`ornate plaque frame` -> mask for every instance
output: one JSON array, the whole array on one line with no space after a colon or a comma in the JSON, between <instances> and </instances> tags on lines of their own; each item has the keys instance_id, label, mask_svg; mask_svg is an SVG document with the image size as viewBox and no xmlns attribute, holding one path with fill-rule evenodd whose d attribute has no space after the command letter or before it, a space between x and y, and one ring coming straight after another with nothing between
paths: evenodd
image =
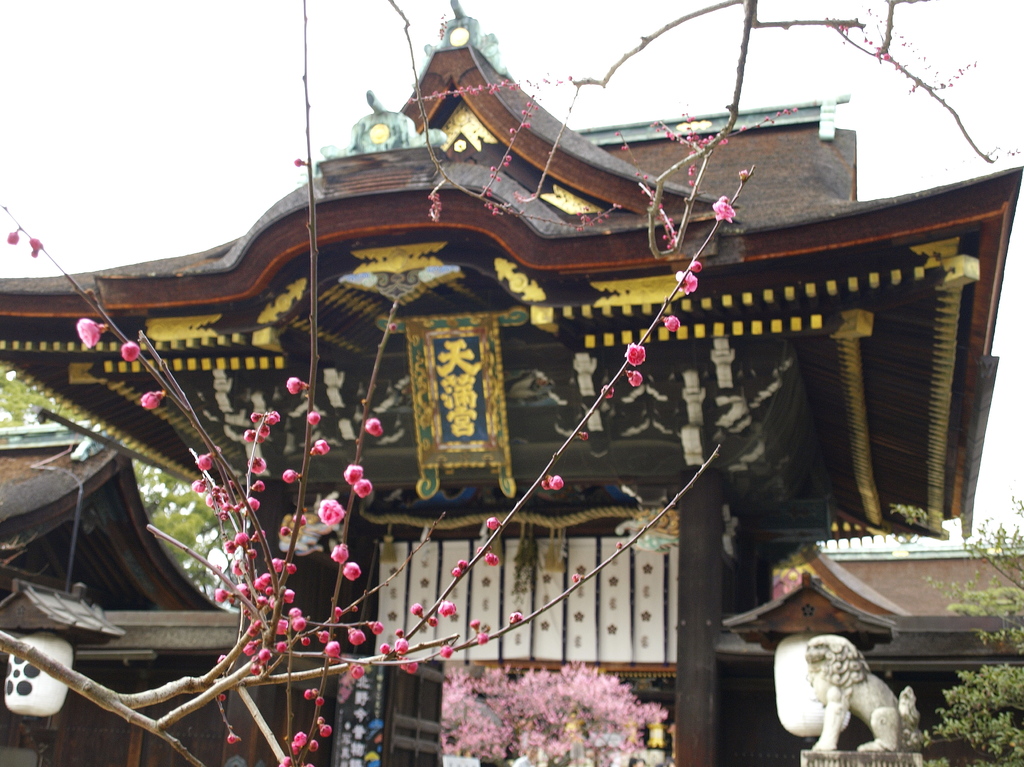
<instances>
[{"instance_id":1,"label":"ornate plaque frame","mask_svg":"<svg viewBox=\"0 0 1024 767\"><path fill-rule=\"evenodd\" d=\"M516 486L511 467L499 326L524 324L527 317L525 310L517 309L502 314L488 313L410 318L400 323L399 330L406 333L420 475L416 488L419 497L428 498L438 492L442 472L462 468L491 468L497 476L499 487L505 496L514 498Z\"/></svg>"}]
</instances>

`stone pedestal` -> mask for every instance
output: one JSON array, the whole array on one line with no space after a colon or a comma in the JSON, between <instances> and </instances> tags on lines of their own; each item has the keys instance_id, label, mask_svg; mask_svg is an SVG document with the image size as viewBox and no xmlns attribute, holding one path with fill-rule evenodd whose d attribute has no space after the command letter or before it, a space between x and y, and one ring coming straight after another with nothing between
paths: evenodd
<instances>
[{"instance_id":1,"label":"stone pedestal","mask_svg":"<svg viewBox=\"0 0 1024 767\"><path fill-rule=\"evenodd\" d=\"M923 767L923 758L921 752L825 751L802 750L800 756L800 767Z\"/></svg>"}]
</instances>

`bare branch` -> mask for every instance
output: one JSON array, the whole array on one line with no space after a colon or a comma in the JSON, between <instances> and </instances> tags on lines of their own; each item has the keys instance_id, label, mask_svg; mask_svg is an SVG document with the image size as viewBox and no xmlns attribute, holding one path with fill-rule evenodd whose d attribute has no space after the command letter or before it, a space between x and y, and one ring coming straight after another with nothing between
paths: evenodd
<instances>
[{"instance_id":1,"label":"bare branch","mask_svg":"<svg viewBox=\"0 0 1024 767\"><path fill-rule=\"evenodd\" d=\"M849 35L841 30L837 30L838 34L847 42L858 50L874 58L891 63L896 69L919 88L923 90L945 110L954 120L961 134L975 153L988 163L994 163L995 159L988 153L983 152L974 141L964 124L957 110L938 94L938 89L927 83L918 76L909 71L907 67L893 59L888 54L869 50L851 39Z\"/></svg>"},{"instance_id":2,"label":"bare branch","mask_svg":"<svg viewBox=\"0 0 1024 767\"><path fill-rule=\"evenodd\" d=\"M682 16L668 23L649 35L642 37L640 44L619 58L601 79L585 78L573 81L578 89L585 86L594 85L605 87L618 69L630 59L637 55L653 42L669 31L687 22L705 15L730 7L742 4L744 0L725 0L725 1Z\"/></svg>"},{"instance_id":3,"label":"bare branch","mask_svg":"<svg viewBox=\"0 0 1024 767\"><path fill-rule=\"evenodd\" d=\"M821 20L796 20L774 21L765 21L755 20L753 26L755 29L776 28L787 29L798 26L817 26L833 28L864 28L865 25L857 19L848 19L844 20L834 19L825 19Z\"/></svg>"},{"instance_id":4,"label":"bare branch","mask_svg":"<svg viewBox=\"0 0 1024 767\"><path fill-rule=\"evenodd\" d=\"M123 704L121 695L57 661L34 647L0 630L0 650L24 659L76 692L94 704L159 737L166 742L193 767L204 767L203 763L196 757L176 738L168 733L160 723L135 711Z\"/></svg>"},{"instance_id":5,"label":"bare branch","mask_svg":"<svg viewBox=\"0 0 1024 767\"><path fill-rule=\"evenodd\" d=\"M259 709L256 705L247 689L243 687L237 687L236 692L250 713L261 732L274 753L275 757L279 763L285 763L286 756L277 738L269 726Z\"/></svg>"}]
</instances>

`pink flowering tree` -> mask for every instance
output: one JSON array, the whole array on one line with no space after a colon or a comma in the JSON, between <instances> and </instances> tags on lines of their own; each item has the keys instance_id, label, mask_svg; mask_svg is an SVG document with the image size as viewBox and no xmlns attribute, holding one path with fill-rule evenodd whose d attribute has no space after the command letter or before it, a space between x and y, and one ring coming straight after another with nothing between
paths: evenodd
<instances>
[{"instance_id":1,"label":"pink flowering tree","mask_svg":"<svg viewBox=\"0 0 1024 767\"><path fill-rule=\"evenodd\" d=\"M628 753L644 748L642 733L647 725L663 722L668 714L660 704L639 702L628 685L615 676L581 664L563 666L560 672L532 670L517 676L509 670L489 669L477 678L463 672L450 672L445 681L443 704L442 735L445 752L499 762L505 758L526 755L536 764L538 759L546 759L550 767L563 767L578 755L586 754L602 767L609 764L616 753Z\"/></svg>"},{"instance_id":2,"label":"pink flowering tree","mask_svg":"<svg viewBox=\"0 0 1024 767\"><path fill-rule=\"evenodd\" d=\"M144 409L177 408L194 429L195 493L215 511L227 568L216 567L189 544L153 527L152 533L188 554L217 581L215 598L238 609L238 641L202 676L179 678L149 690L123 694L102 685L5 632L0 632L0 650L27 660L99 706L166 741L191 766L204 765L173 733L181 719L212 704L219 706L228 742L239 741L221 703L230 692L242 699L281 767L301 767L324 759L316 754L332 733L322 713L328 677L346 674L358 679L373 665L396 666L413 673L424 660L445 659L473 644L483 644L527 624L593 578L673 508L691 484L683 488L623 546L588 573L574 573L568 589L527 615L515 613L493 631L472 620L473 636L450 635L424 642L421 631L460 608L449 597L474 566L501 563L492 546L539 489L559 489L564 485L556 466L573 439L585 439L588 420L619 383L640 386L649 338L659 326L677 330L680 321L666 312L672 300L697 290L703 252L722 222L732 222L735 202L754 169L740 171L734 190L715 190L714 225L703 245L684 253L685 234L707 164L715 147L728 140L736 124L750 38L756 28L816 25L832 28L848 42L855 42L922 88L922 82L890 56L894 7L907 0L888 0L887 20L873 42L857 19L758 20L756 0L725 0L667 23L614 63L604 77L573 80L575 87L604 86L619 67L660 37L688 21L735 6L743 7L741 42L725 127L713 136L665 136L679 144L680 158L654 177L643 176L639 186L648 199L647 225L651 252L684 266L646 331L625 349L620 367L507 515L488 521L490 536L470 559L458 563L434 604L417 606L414 626L407 631L354 617L375 589L342 601L343 584L358 581L368 563L354 561L347 544L350 520L360 501L372 492L374 477L364 475L361 458L365 445L384 434L379 420L370 417L378 369L400 305L396 300L386 321L363 404L362 426L339 500L326 500L306 519L310 466L333 448L329 441L312 436L320 417L314 406L318 377L319 244L313 156L309 140L309 99L306 91L306 156L294 162L307 171L309 248L309 373L287 380L286 389L306 411L302 460L284 472L282 480L298 485L293 527L265 531L256 516L264 483L256 477L267 468L256 447L268 439L280 438L281 415L275 411L253 412L246 436L249 460L241 471L229 464L173 374L144 333L129 338L94 295L61 269L83 300L83 315L75 330L84 345L91 348L108 333L118 340L124 361L139 363L155 380L137 404ZM567 764L577 746L606 760L605 744L619 735L623 749L637 748L642 727L665 719L665 711L656 705L639 703L619 680L586 667L572 665L557 673L533 671L514 677L493 669L477 679L454 675L447 687L445 737L448 749L493 759L542 752L553 765ZM341 525L340 541L330 553L337 569L333 594L326 604L308 604L288 584L297 569L296 548L301 526L318 518L325 526ZM518 215L515 207L492 200L491 186L501 181L495 168L485 189L464 189L450 179L441 159L432 154L443 182L429 194L431 221L442 219L439 190L445 183L479 199L496 214ZM282 731L273 731L252 699L252 687L283 684L289 692L289 718ZM680 219L669 216L662 204L668 180L681 169L689 173L693 191ZM7 244L54 260L37 234L27 232L14 217ZM532 106L510 141L502 167L507 167L516 136L529 132ZM270 543L279 534L292 542L283 556L274 556ZM390 632L377 654L363 654L375 635ZM923 89L957 117L934 89ZM599 214L579 226L603 220Z\"/></svg>"}]
</instances>

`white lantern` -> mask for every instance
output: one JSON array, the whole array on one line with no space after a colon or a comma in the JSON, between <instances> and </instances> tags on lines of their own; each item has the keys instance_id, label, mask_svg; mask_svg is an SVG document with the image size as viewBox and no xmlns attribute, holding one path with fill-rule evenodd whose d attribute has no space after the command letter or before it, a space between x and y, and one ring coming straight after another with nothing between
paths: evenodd
<instances>
[{"instance_id":1,"label":"white lantern","mask_svg":"<svg viewBox=\"0 0 1024 767\"><path fill-rule=\"evenodd\" d=\"M807 678L808 670L805 655L808 643L816 634L802 633L788 636L780 642L775 651L774 672L777 711L782 726L791 734L801 737L821 736L824 717L824 707L816 698L813 688ZM843 724L843 730L848 725L850 718L848 712Z\"/></svg>"},{"instance_id":2,"label":"white lantern","mask_svg":"<svg viewBox=\"0 0 1024 767\"><path fill-rule=\"evenodd\" d=\"M25 716L47 717L57 713L62 707L68 690L67 686L51 677L26 661L11 655L9 659L5 684L5 704L11 712ZM22 637L23 641L68 667L73 664L73 648L69 642L53 634L38 633Z\"/></svg>"}]
</instances>

